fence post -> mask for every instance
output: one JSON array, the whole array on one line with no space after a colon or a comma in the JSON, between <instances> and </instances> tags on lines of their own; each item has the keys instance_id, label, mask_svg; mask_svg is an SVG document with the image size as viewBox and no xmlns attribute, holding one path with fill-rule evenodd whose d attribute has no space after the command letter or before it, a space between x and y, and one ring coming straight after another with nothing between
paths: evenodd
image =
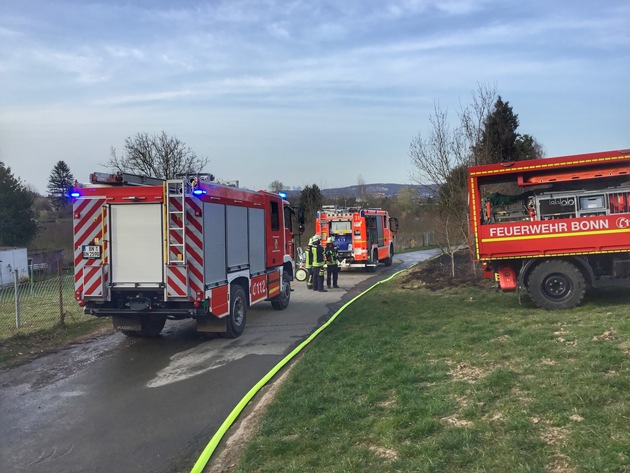
<instances>
[{"instance_id":1,"label":"fence post","mask_svg":"<svg viewBox=\"0 0 630 473\"><path fill-rule=\"evenodd\" d=\"M59 304L60 324L63 328L65 325L65 314L63 308L63 283L62 274L61 261L58 257L57 262L58 288L59 294Z\"/></svg>"},{"instance_id":2,"label":"fence post","mask_svg":"<svg viewBox=\"0 0 630 473\"><path fill-rule=\"evenodd\" d=\"M18 282L19 282L18 270L17 267L14 271L14 282L15 300L15 304L16 324L16 328L19 328L20 324L19 300Z\"/></svg>"}]
</instances>

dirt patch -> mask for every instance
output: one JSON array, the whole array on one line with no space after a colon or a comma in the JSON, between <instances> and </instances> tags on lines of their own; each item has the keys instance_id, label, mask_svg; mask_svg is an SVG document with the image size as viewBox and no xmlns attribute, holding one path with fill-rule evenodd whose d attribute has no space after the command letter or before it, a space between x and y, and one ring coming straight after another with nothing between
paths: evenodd
<instances>
[{"instance_id":1,"label":"dirt patch","mask_svg":"<svg viewBox=\"0 0 630 473\"><path fill-rule=\"evenodd\" d=\"M446 424L455 427L462 428L471 427L475 425L470 421L464 420L465 419L460 419L455 416L449 416L441 419L442 422Z\"/></svg>"},{"instance_id":2,"label":"dirt patch","mask_svg":"<svg viewBox=\"0 0 630 473\"><path fill-rule=\"evenodd\" d=\"M401 281L401 287L408 289L424 288L432 290L437 290L452 287L467 287L490 288L494 287L493 281L483 278L479 265L472 263L469 250L460 250L453 255L453 261L450 255L444 254L423 263L405 274ZM452 269L452 261L454 264L455 272L455 276L453 276Z\"/></svg>"},{"instance_id":3,"label":"dirt patch","mask_svg":"<svg viewBox=\"0 0 630 473\"><path fill-rule=\"evenodd\" d=\"M74 345L79 345L101 337L110 335L115 332L111 324L100 324L83 328L72 326L68 328L58 326L49 330L45 330L33 334L16 336L0 342L0 372L32 361L40 357Z\"/></svg>"},{"instance_id":4,"label":"dirt patch","mask_svg":"<svg viewBox=\"0 0 630 473\"><path fill-rule=\"evenodd\" d=\"M368 449L378 456L389 460L394 460L398 458L398 454L395 450L381 447L377 446L369 446Z\"/></svg>"},{"instance_id":5,"label":"dirt patch","mask_svg":"<svg viewBox=\"0 0 630 473\"><path fill-rule=\"evenodd\" d=\"M465 363L461 363L456 365L455 367L448 371L448 374L452 376L455 381L465 381L471 383L475 383L477 380L486 376L487 372L479 368L474 367Z\"/></svg>"}]
</instances>

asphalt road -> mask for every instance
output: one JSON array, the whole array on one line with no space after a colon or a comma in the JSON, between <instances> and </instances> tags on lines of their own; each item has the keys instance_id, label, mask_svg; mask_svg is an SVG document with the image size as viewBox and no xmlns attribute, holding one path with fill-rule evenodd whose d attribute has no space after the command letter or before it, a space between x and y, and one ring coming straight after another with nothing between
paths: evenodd
<instances>
[{"instance_id":1,"label":"asphalt road","mask_svg":"<svg viewBox=\"0 0 630 473\"><path fill-rule=\"evenodd\" d=\"M375 273L342 271L339 280L340 288L324 293L309 292L302 283L294 282L290 307L283 311L275 311L267 301L249 308L246 330L240 338L232 340L196 333L193 321L169 321L162 335L155 339L133 339L117 333L75 346L0 373L0 472L81 472L108 473L145 472L168 473L189 471L213 434L238 402L273 366L324 322L348 300L377 281L435 254L433 250L396 255L392 267L379 267Z\"/></svg>"}]
</instances>

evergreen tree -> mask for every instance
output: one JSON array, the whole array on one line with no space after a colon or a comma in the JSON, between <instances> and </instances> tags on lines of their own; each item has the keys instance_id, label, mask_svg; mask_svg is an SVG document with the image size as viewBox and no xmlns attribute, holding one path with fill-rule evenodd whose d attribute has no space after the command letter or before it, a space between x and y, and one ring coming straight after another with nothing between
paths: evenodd
<instances>
[{"instance_id":1,"label":"evergreen tree","mask_svg":"<svg viewBox=\"0 0 630 473\"><path fill-rule=\"evenodd\" d=\"M63 161L58 161L53 168L49 178L49 182L47 186L48 196L54 208L58 210L67 205L70 201L69 193L74 185L74 178L67 164Z\"/></svg>"},{"instance_id":2,"label":"evergreen tree","mask_svg":"<svg viewBox=\"0 0 630 473\"><path fill-rule=\"evenodd\" d=\"M532 136L527 134L523 134L518 136L515 143L517 154L517 160L537 159L542 158L544 153L543 148Z\"/></svg>"},{"instance_id":3,"label":"evergreen tree","mask_svg":"<svg viewBox=\"0 0 630 473\"><path fill-rule=\"evenodd\" d=\"M508 102L503 102L500 95L494 105L494 110L485 118L481 139L474 145L473 149L476 159L474 161L480 164L486 164L515 161L520 158L516 145L518 134L515 132L519 125L518 115L514 113L512 108Z\"/></svg>"},{"instance_id":4,"label":"evergreen tree","mask_svg":"<svg viewBox=\"0 0 630 473\"><path fill-rule=\"evenodd\" d=\"M38 229L33 209L33 197L19 179L13 176L10 168L0 161L0 246L27 246L37 233Z\"/></svg>"},{"instance_id":5,"label":"evergreen tree","mask_svg":"<svg viewBox=\"0 0 630 473\"><path fill-rule=\"evenodd\" d=\"M315 213L321 208L323 197L319 188L315 183L311 186L305 186L300 195L299 208L300 206L304 210L307 221L314 221Z\"/></svg>"}]
</instances>

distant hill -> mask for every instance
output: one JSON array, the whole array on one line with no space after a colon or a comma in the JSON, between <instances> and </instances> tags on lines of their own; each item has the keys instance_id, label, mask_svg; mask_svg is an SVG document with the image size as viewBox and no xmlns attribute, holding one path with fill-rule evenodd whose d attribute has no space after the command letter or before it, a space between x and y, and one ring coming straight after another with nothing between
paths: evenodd
<instances>
[{"instance_id":1,"label":"distant hill","mask_svg":"<svg viewBox=\"0 0 630 473\"><path fill-rule=\"evenodd\" d=\"M429 185L417 185L389 183L377 183L375 184L355 185L351 186L325 189L321 189L322 195L326 198L335 198L348 197L359 198L364 194L366 195L384 197L394 197L400 194L401 190L406 187L414 188L424 198L435 197L438 186L433 184ZM286 191L289 197L299 196L301 190Z\"/></svg>"}]
</instances>

